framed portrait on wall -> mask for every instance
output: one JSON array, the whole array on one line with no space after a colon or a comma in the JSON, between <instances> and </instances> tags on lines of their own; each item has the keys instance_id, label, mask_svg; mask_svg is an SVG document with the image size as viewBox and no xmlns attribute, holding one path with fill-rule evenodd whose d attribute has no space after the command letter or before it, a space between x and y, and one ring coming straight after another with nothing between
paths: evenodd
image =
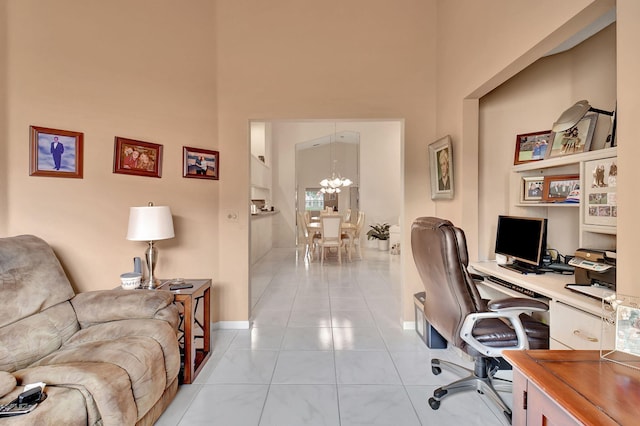
<instances>
[{"instance_id":1,"label":"framed portrait on wall","mask_svg":"<svg viewBox=\"0 0 640 426\"><path fill-rule=\"evenodd\" d=\"M183 149L183 177L192 178L218 180L219 178L219 152L215 151L184 146Z\"/></svg>"},{"instance_id":2,"label":"framed portrait on wall","mask_svg":"<svg viewBox=\"0 0 640 426\"><path fill-rule=\"evenodd\" d=\"M431 188L431 199L452 199L454 195L453 164L453 158L451 138L447 135L429 145L429 156Z\"/></svg>"},{"instance_id":3,"label":"framed portrait on wall","mask_svg":"<svg viewBox=\"0 0 640 426\"><path fill-rule=\"evenodd\" d=\"M162 145L130 139L119 137L115 137L113 173L125 174L160 178L162 167L162 155L163 147Z\"/></svg>"},{"instance_id":4,"label":"framed portrait on wall","mask_svg":"<svg viewBox=\"0 0 640 426\"><path fill-rule=\"evenodd\" d=\"M35 126L30 126L30 176L60 177L73 178L83 178L83 133Z\"/></svg>"}]
</instances>

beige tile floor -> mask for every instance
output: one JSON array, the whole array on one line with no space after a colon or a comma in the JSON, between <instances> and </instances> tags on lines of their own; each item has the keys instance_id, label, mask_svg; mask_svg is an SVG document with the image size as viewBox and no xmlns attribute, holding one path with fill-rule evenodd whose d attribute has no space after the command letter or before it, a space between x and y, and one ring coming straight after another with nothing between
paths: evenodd
<instances>
[{"instance_id":1,"label":"beige tile floor","mask_svg":"<svg viewBox=\"0 0 640 426\"><path fill-rule=\"evenodd\" d=\"M400 310L400 257L370 249L364 251L364 259L338 265L336 261L328 260L323 267L317 261L309 265L295 249L273 249L252 268L252 327L248 330L214 330L212 334L213 354L194 384L181 386L175 399L159 420L157 425L288 426L327 425L345 426L360 425L408 426L413 425L505 425L502 415L477 393L460 394L444 401L438 411L431 410L426 401L434 389L458 378L446 372L434 377L428 363L433 356L465 364L453 349L429 350L413 330L402 330Z\"/></svg>"}]
</instances>

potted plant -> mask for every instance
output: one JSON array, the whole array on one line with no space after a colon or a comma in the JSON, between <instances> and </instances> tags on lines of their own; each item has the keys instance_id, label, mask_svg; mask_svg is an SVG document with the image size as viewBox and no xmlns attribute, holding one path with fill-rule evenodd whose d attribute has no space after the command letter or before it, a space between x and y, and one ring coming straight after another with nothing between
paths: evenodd
<instances>
[{"instance_id":1,"label":"potted plant","mask_svg":"<svg viewBox=\"0 0 640 426\"><path fill-rule=\"evenodd\" d=\"M378 240L378 246L379 250L383 251L387 251L389 249L390 227L389 223L378 223L376 224L370 225L370 229L367 233L367 239L370 240L374 239Z\"/></svg>"}]
</instances>

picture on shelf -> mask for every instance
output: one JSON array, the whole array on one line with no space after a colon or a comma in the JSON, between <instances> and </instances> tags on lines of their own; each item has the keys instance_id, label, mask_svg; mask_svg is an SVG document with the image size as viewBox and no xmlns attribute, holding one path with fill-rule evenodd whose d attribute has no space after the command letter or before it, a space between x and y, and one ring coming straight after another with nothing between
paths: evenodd
<instances>
[{"instance_id":1,"label":"picture on shelf","mask_svg":"<svg viewBox=\"0 0 640 426\"><path fill-rule=\"evenodd\" d=\"M547 148L552 140L553 132L549 130L544 131L522 134L517 135L515 151L514 165L535 161L542 160L546 157Z\"/></svg>"},{"instance_id":2,"label":"picture on shelf","mask_svg":"<svg viewBox=\"0 0 640 426\"><path fill-rule=\"evenodd\" d=\"M533 177L522 177L522 191L521 202L538 202L542 201L542 198L544 186L544 176L537 176Z\"/></svg>"},{"instance_id":3,"label":"picture on shelf","mask_svg":"<svg viewBox=\"0 0 640 426\"><path fill-rule=\"evenodd\" d=\"M589 151L594 130L597 120L597 114L587 114L579 121L577 125L566 130L554 134L553 142L551 149L547 149L547 158L551 158L556 157Z\"/></svg>"},{"instance_id":4,"label":"picture on shelf","mask_svg":"<svg viewBox=\"0 0 640 426\"><path fill-rule=\"evenodd\" d=\"M608 159L595 160L587 162L584 165L586 186L585 191L585 200L587 204L585 210L585 216L584 220L585 224L615 226L617 219L617 198L616 194L617 184L617 162L616 158L606 158Z\"/></svg>"},{"instance_id":5,"label":"picture on shelf","mask_svg":"<svg viewBox=\"0 0 640 426\"><path fill-rule=\"evenodd\" d=\"M580 189L580 184L579 175L560 175L556 176L548 176L544 178L544 183L543 198L545 202L563 202L570 201L574 202L579 201L579 196L577 201L575 195ZM567 200L571 194L571 199Z\"/></svg>"}]
</instances>

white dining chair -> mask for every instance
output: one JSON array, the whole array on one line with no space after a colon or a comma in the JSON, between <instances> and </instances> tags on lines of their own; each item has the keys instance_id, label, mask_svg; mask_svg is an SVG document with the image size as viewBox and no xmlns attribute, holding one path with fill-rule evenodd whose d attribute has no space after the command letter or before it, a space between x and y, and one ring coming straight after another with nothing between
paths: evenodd
<instances>
[{"instance_id":1,"label":"white dining chair","mask_svg":"<svg viewBox=\"0 0 640 426\"><path fill-rule=\"evenodd\" d=\"M341 225L343 220L341 215L336 215L332 214L330 215L324 214L320 216L321 230L321 234L320 239L316 242L321 251L321 264L323 264L326 256L327 251L333 248L337 248L338 260L341 264L341 250L344 243L342 239Z\"/></svg>"},{"instance_id":2,"label":"white dining chair","mask_svg":"<svg viewBox=\"0 0 640 426\"><path fill-rule=\"evenodd\" d=\"M344 245L347 252L349 261L353 260L351 252L352 248L356 248L359 259L362 260L361 243L360 245L361 237L361 232L364 225L365 219L365 213L361 211L357 213L357 218L354 231L349 233L343 233L343 239L346 239Z\"/></svg>"}]
</instances>

